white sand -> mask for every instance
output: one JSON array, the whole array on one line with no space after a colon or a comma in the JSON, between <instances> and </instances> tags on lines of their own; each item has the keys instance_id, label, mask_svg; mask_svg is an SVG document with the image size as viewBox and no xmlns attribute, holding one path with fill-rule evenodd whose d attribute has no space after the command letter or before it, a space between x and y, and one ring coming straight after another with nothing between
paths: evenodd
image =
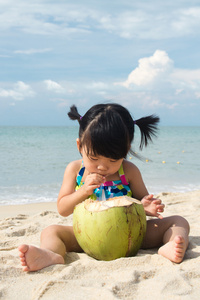
<instances>
[{"instance_id":1,"label":"white sand","mask_svg":"<svg viewBox=\"0 0 200 300\"><path fill-rule=\"evenodd\" d=\"M178 214L184 216L189 222L191 227L190 238L190 244L183 262L177 265L158 255L156 249L145 251L141 249L136 257L126 258L121 258L111 262L97 261L89 257L85 254L69 253L66 257L66 265L61 265L51 266L39 271L31 273L26 273L22 271L18 257L18 252L17 247L22 243L29 243L39 246L40 233L42 229L51 224L72 224L72 215L65 219L57 214L55 203L48 203L19 206L0 206L0 298L8 300L21 299L30 299L28 300L45 299L51 300L60 299L88 299L86 300L102 299L106 300L113 299L139 299L143 300L160 299L177 299L181 300L188 299L200 299L200 191L186 193L176 193L160 194L159 196L166 205L164 216Z\"/></svg>"}]
</instances>

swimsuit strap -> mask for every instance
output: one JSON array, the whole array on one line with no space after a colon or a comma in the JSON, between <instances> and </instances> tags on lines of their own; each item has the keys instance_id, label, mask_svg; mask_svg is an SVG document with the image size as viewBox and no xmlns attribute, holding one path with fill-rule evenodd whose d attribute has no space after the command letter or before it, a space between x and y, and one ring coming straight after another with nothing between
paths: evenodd
<instances>
[{"instance_id":1,"label":"swimsuit strap","mask_svg":"<svg viewBox=\"0 0 200 300\"><path fill-rule=\"evenodd\" d=\"M128 183L125 176L123 168L123 164L121 164L119 171L120 178L123 185L128 185Z\"/></svg>"},{"instance_id":2,"label":"swimsuit strap","mask_svg":"<svg viewBox=\"0 0 200 300\"><path fill-rule=\"evenodd\" d=\"M77 180L77 185L80 186L81 184L82 179L85 169L85 167L83 165L83 161L82 161L80 169L78 174L77 177L76 182Z\"/></svg>"}]
</instances>

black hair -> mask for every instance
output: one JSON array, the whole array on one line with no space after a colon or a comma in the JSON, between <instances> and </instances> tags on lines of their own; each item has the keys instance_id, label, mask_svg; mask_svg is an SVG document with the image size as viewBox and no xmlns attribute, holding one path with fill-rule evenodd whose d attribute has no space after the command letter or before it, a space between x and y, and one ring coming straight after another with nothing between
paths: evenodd
<instances>
[{"instance_id":1,"label":"black hair","mask_svg":"<svg viewBox=\"0 0 200 300\"><path fill-rule=\"evenodd\" d=\"M159 121L159 117L152 115L139 119L134 121L128 110L124 107L115 103L110 103L106 104L101 104L95 105L88 110L84 116L81 116L78 112L77 108L74 104L70 109L68 116L73 120L78 120L80 126L79 131L80 148L84 145L87 155L100 155L108 158L117 159L125 158L129 152L133 154L135 153L131 150L131 144L134 138L135 127L136 123L141 133L140 149L142 149L144 145L147 146L149 141L152 141L152 137L156 135L157 125Z\"/></svg>"}]
</instances>

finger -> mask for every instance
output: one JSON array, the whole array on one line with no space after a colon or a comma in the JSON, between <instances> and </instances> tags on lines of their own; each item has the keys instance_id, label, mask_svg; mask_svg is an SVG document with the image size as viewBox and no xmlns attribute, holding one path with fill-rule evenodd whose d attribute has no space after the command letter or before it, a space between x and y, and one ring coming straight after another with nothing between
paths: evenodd
<instances>
[{"instance_id":1,"label":"finger","mask_svg":"<svg viewBox=\"0 0 200 300\"><path fill-rule=\"evenodd\" d=\"M153 194L150 194L144 197L144 198L148 200L152 200L153 198Z\"/></svg>"},{"instance_id":2,"label":"finger","mask_svg":"<svg viewBox=\"0 0 200 300\"><path fill-rule=\"evenodd\" d=\"M89 184L100 184L104 183L105 179L104 181L104 177L100 176L99 177L96 173L95 176L88 177L86 178Z\"/></svg>"},{"instance_id":3,"label":"finger","mask_svg":"<svg viewBox=\"0 0 200 300\"><path fill-rule=\"evenodd\" d=\"M164 206L157 206L157 210L164 210Z\"/></svg>"},{"instance_id":4,"label":"finger","mask_svg":"<svg viewBox=\"0 0 200 300\"><path fill-rule=\"evenodd\" d=\"M164 212L164 208L157 208L156 211L160 213L163 213Z\"/></svg>"},{"instance_id":5,"label":"finger","mask_svg":"<svg viewBox=\"0 0 200 300\"><path fill-rule=\"evenodd\" d=\"M159 199L153 199L153 203L157 204L161 204L163 202Z\"/></svg>"},{"instance_id":6,"label":"finger","mask_svg":"<svg viewBox=\"0 0 200 300\"><path fill-rule=\"evenodd\" d=\"M163 216L159 214L157 214L157 216L159 219L163 219Z\"/></svg>"},{"instance_id":7,"label":"finger","mask_svg":"<svg viewBox=\"0 0 200 300\"><path fill-rule=\"evenodd\" d=\"M97 183L100 183L101 184L105 182L105 177L101 176L102 175L97 175L96 179L95 177Z\"/></svg>"},{"instance_id":8,"label":"finger","mask_svg":"<svg viewBox=\"0 0 200 300\"><path fill-rule=\"evenodd\" d=\"M97 178L101 178L105 179L105 176L103 176L97 173L91 173L88 175L96 176Z\"/></svg>"},{"instance_id":9,"label":"finger","mask_svg":"<svg viewBox=\"0 0 200 300\"><path fill-rule=\"evenodd\" d=\"M164 208L166 206L163 204L156 204L156 207L159 208Z\"/></svg>"}]
</instances>

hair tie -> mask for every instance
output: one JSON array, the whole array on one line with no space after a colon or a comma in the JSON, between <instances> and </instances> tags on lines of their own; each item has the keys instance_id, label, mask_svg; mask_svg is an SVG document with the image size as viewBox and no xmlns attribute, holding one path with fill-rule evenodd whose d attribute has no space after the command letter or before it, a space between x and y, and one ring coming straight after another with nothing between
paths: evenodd
<instances>
[{"instance_id":1,"label":"hair tie","mask_svg":"<svg viewBox=\"0 0 200 300\"><path fill-rule=\"evenodd\" d=\"M82 116L80 116L80 121L82 118Z\"/></svg>"},{"instance_id":2,"label":"hair tie","mask_svg":"<svg viewBox=\"0 0 200 300\"><path fill-rule=\"evenodd\" d=\"M135 119L133 123L136 125L137 123L137 121Z\"/></svg>"}]
</instances>

